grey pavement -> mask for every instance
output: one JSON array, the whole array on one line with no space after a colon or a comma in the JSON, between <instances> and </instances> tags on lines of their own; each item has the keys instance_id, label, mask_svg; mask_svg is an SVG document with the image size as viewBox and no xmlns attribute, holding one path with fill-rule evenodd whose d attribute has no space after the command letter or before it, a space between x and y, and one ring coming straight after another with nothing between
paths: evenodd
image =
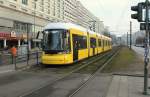
<instances>
[{"instance_id":1,"label":"grey pavement","mask_svg":"<svg viewBox=\"0 0 150 97\"><path fill-rule=\"evenodd\" d=\"M27 68L33 65L36 65L37 64L37 60L35 59L30 59L28 63L28 64L27 66L27 61L18 63L16 63L16 67L17 67L19 71L20 68L20 70L24 68ZM15 64L12 64L8 65L4 65L0 66L0 74L4 73L11 72L15 71ZM40 63L40 58L39 61Z\"/></svg>"},{"instance_id":2,"label":"grey pavement","mask_svg":"<svg viewBox=\"0 0 150 97\"><path fill-rule=\"evenodd\" d=\"M20 97L32 91L44 86L51 82L55 81L58 78L55 76L51 75L47 74L47 75L32 73L24 72L20 72L16 71L18 72L13 72L5 73L0 75L0 97Z\"/></svg>"},{"instance_id":3,"label":"grey pavement","mask_svg":"<svg viewBox=\"0 0 150 97\"><path fill-rule=\"evenodd\" d=\"M120 76L116 75L114 76L113 77L113 78L108 90L106 97L150 97L150 95L143 95L144 83L144 78L142 77L126 76ZM144 48L140 47L138 47L132 46L132 49L142 58L144 58ZM150 84L150 80L149 78L149 82ZM149 92L150 94L150 89Z\"/></svg>"},{"instance_id":4,"label":"grey pavement","mask_svg":"<svg viewBox=\"0 0 150 97\"><path fill-rule=\"evenodd\" d=\"M10 72L15 71L15 69L14 65L2 65L4 66L0 66L0 74Z\"/></svg>"},{"instance_id":5,"label":"grey pavement","mask_svg":"<svg viewBox=\"0 0 150 97\"><path fill-rule=\"evenodd\" d=\"M97 76L96 74L96 78L95 76L93 80L92 78L92 81L88 83L88 85L82 88L81 89L77 94L72 97L104 97L106 95L107 91L112 79L112 76L108 74L98 74Z\"/></svg>"},{"instance_id":6,"label":"grey pavement","mask_svg":"<svg viewBox=\"0 0 150 97\"><path fill-rule=\"evenodd\" d=\"M81 91L76 95L73 97L150 97L150 95L143 95L144 83L144 78L142 77L127 76L123 76L115 75L112 77L112 81L107 82L109 80L105 80L105 84L104 82L103 79L99 78L99 80L96 76L96 79L92 80L92 81L88 86L83 89L81 89ZM139 55L140 55L142 59L143 58L144 52L144 48L138 47L133 47L132 49ZM150 90L149 88L149 92L150 94ZM149 82L150 83L150 80L149 78ZM149 86L150 86L150 84L149 83ZM108 83L110 82L110 84ZM108 86L108 90L107 88ZM106 79L106 76L105 77Z\"/></svg>"},{"instance_id":7,"label":"grey pavement","mask_svg":"<svg viewBox=\"0 0 150 97\"><path fill-rule=\"evenodd\" d=\"M143 83L144 79L143 77L139 77L123 76L114 76L111 83L107 93L106 97L150 97L150 95L143 95ZM150 81L149 82L150 84ZM150 90L149 91L150 93Z\"/></svg>"}]
</instances>

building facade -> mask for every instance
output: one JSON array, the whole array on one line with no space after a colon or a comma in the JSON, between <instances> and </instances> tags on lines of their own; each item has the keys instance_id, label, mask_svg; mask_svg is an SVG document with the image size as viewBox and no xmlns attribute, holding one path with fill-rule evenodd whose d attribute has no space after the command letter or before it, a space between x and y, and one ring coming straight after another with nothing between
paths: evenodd
<instances>
[{"instance_id":1,"label":"building facade","mask_svg":"<svg viewBox=\"0 0 150 97\"><path fill-rule=\"evenodd\" d=\"M82 26L86 28L90 28L95 31L99 33L101 33L103 28L104 27L102 22L84 7L79 1L75 0L0 0L0 44L0 48L6 47L9 45L13 45L13 44L21 46L19 45L23 44L27 37L27 32L29 32L30 44L33 42L36 37L36 35L38 31L42 31L43 27L50 22L70 22L81 25Z\"/></svg>"}]
</instances>

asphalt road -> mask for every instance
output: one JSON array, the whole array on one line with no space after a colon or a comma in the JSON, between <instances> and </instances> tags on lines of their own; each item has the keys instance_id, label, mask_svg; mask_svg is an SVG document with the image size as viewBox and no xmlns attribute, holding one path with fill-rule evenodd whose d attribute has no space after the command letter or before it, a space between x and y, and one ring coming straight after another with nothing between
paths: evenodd
<instances>
[{"instance_id":1,"label":"asphalt road","mask_svg":"<svg viewBox=\"0 0 150 97\"><path fill-rule=\"evenodd\" d=\"M57 79L57 77L56 76L48 75L49 74L45 75L33 73L25 72L21 71L23 72L12 72L1 74L0 75L0 97L19 97L21 95L36 89L45 84L51 82L49 81L53 81Z\"/></svg>"}]
</instances>

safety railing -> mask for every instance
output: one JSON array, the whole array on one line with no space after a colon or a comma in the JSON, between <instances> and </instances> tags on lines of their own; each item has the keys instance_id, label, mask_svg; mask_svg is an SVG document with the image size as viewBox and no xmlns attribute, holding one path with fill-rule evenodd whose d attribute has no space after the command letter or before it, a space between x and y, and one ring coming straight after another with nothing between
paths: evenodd
<instances>
[{"instance_id":1,"label":"safety railing","mask_svg":"<svg viewBox=\"0 0 150 97\"><path fill-rule=\"evenodd\" d=\"M0 65L5 65L14 64L15 68L15 69L20 68L27 67L25 66L37 65L42 61L40 60L41 58L42 51L32 51L34 52L30 52L26 54L21 54L16 56L12 56L12 54L6 53L0 53Z\"/></svg>"}]
</instances>

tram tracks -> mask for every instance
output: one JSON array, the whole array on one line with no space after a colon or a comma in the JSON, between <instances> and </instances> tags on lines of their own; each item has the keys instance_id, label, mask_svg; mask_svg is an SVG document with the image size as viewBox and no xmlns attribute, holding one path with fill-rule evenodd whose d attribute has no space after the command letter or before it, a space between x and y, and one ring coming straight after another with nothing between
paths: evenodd
<instances>
[{"instance_id":1,"label":"tram tracks","mask_svg":"<svg viewBox=\"0 0 150 97\"><path fill-rule=\"evenodd\" d=\"M104 56L108 53L110 52L105 52L107 53L98 54L100 55L95 56L82 60L77 63L73 63L72 65L67 65L69 66L64 65L60 66L61 65L57 66L51 66L37 65L39 66L35 65L28 69L24 70L24 71L36 73L44 73L59 74L63 74L64 75L71 72L76 71L76 69L80 68L78 69L85 67L89 64L93 62L98 59L102 59L100 58Z\"/></svg>"},{"instance_id":2,"label":"tram tracks","mask_svg":"<svg viewBox=\"0 0 150 97\"><path fill-rule=\"evenodd\" d=\"M61 77L57 79L52 82L51 81L46 84L42 85L38 88L35 89L31 91L26 92L18 97L39 97L41 96L36 96L40 93L41 95L40 90L41 92L43 88L43 90L46 88L52 85L53 85L58 82L66 78L72 74L77 72L82 69L87 67L87 66L96 62L98 62L98 60L100 60L109 55L110 55L110 52L106 52L106 53L89 61L85 64L80 66L80 67L77 68L68 73ZM92 73L90 77L88 77L88 80L84 81L80 86L80 87L70 94L69 97L73 97L76 93L78 93L79 90L84 86L93 78L94 78L95 74L97 74L97 71L98 72L104 68L106 64L105 64L99 68L102 68L97 70L96 71L96 72ZM115 51L117 50L113 51L113 52L117 52ZM43 95L42 97L44 97Z\"/></svg>"},{"instance_id":3,"label":"tram tracks","mask_svg":"<svg viewBox=\"0 0 150 97\"><path fill-rule=\"evenodd\" d=\"M112 54L113 55L109 58L111 59L109 59L105 62L104 63L104 64L97 69L94 73L90 75L89 79L88 79L84 82L75 90L73 91L75 92L70 93L68 97L73 97L77 94L78 94L79 91L83 88L87 86L90 81L91 83L91 79L92 81L98 73L102 71L109 62L118 54L118 50L116 53Z\"/></svg>"}]
</instances>

